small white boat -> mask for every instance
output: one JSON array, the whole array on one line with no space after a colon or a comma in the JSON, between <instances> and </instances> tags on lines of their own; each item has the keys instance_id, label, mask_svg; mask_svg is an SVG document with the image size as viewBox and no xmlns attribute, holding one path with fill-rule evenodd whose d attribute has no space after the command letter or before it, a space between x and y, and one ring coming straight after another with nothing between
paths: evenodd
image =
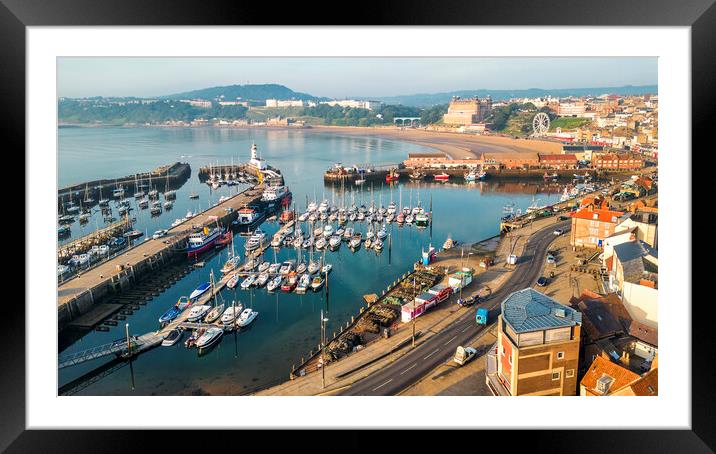
<instances>
[{"instance_id":1,"label":"small white boat","mask_svg":"<svg viewBox=\"0 0 716 454\"><path fill-rule=\"evenodd\" d=\"M241 259L239 255L234 255L233 257L228 260L227 261L222 268L221 271L222 274L228 274L239 266Z\"/></svg>"},{"instance_id":2,"label":"small white boat","mask_svg":"<svg viewBox=\"0 0 716 454\"><path fill-rule=\"evenodd\" d=\"M191 308L187 317L187 321L194 322L198 321L208 313L213 307L209 305L199 305Z\"/></svg>"},{"instance_id":3,"label":"small white boat","mask_svg":"<svg viewBox=\"0 0 716 454\"><path fill-rule=\"evenodd\" d=\"M216 306L207 313L207 314L204 318L204 322L208 323L212 323L219 319L224 312L225 306L224 304L219 304L221 305Z\"/></svg>"},{"instance_id":4,"label":"small white boat","mask_svg":"<svg viewBox=\"0 0 716 454\"><path fill-rule=\"evenodd\" d=\"M310 276L307 272L306 274L302 274L300 278L297 286L295 290L296 293L300 294L304 294L307 290L311 283L311 278Z\"/></svg>"},{"instance_id":5,"label":"small white boat","mask_svg":"<svg viewBox=\"0 0 716 454\"><path fill-rule=\"evenodd\" d=\"M329 247L333 250L337 249L341 246L342 241L340 236L335 235L330 237L329 242Z\"/></svg>"},{"instance_id":6,"label":"small white boat","mask_svg":"<svg viewBox=\"0 0 716 454\"><path fill-rule=\"evenodd\" d=\"M233 289L238 284L239 278L240 277L238 273L234 273L227 282L226 285L228 288Z\"/></svg>"},{"instance_id":7,"label":"small white boat","mask_svg":"<svg viewBox=\"0 0 716 454\"><path fill-rule=\"evenodd\" d=\"M240 285L241 289L247 289L251 287L254 283L256 279L255 275L252 274L242 281Z\"/></svg>"},{"instance_id":8,"label":"small white boat","mask_svg":"<svg viewBox=\"0 0 716 454\"><path fill-rule=\"evenodd\" d=\"M249 308L245 308L242 312L237 321L237 325L240 327L245 327L252 323L258 315L258 312L254 311Z\"/></svg>"},{"instance_id":9,"label":"small white boat","mask_svg":"<svg viewBox=\"0 0 716 454\"><path fill-rule=\"evenodd\" d=\"M314 274L320 270L320 263L311 261L308 266L307 269L308 273L310 274Z\"/></svg>"},{"instance_id":10,"label":"small white boat","mask_svg":"<svg viewBox=\"0 0 716 454\"><path fill-rule=\"evenodd\" d=\"M219 341L223 335L223 329L216 327L211 327L206 330L196 341L196 347L200 349L209 347L213 345Z\"/></svg>"},{"instance_id":11,"label":"small white boat","mask_svg":"<svg viewBox=\"0 0 716 454\"><path fill-rule=\"evenodd\" d=\"M321 249L325 248L327 244L325 237L322 237L315 241L315 248L320 250Z\"/></svg>"},{"instance_id":12,"label":"small white boat","mask_svg":"<svg viewBox=\"0 0 716 454\"><path fill-rule=\"evenodd\" d=\"M267 290L270 292L274 291L281 286L282 279L281 276L276 276L268 282L267 286Z\"/></svg>"},{"instance_id":13,"label":"small white boat","mask_svg":"<svg viewBox=\"0 0 716 454\"><path fill-rule=\"evenodd\" d=\"M279 270L279 274L284 275L286 275L293 271L295 267L295 261L293 260L284 261Z\"/></svg>"},{"instance_id":14,"label":"small white boat","mask_svg":"<svg viewBox=\"0 0 716 454\"><path fill-rule=\"evenodd\" d=\"M333 228L331 224L327 224L326 226L325 224L323 231L323 235L328 237L332 235L333 231Z\"/></svg>"},{"instance_id":15,"label":"small white boat","mask_svg":"<svg viewBox=\"0 0 716 454\"><path fill-rule=\"evenodd\" d=\"M268 272L263 272L258 275L258 276L254 284L258 287L262 287L267 284L270 278L270 276Z\"/></svg>"},{"instance_id":16,"label":"small white boat","mask_svg":"<svg viewBox=\"0 0 716 454\"><path fill-rule=\"evenodd\" d=\"M332 270L332 265L330 264L325 264L321 269L321 274L325 275L329 274Z\"/></svg>"},{"instance_id":17,"label":"small white boat","mask_svg":"<svg viewBox=\"0 0 716 454\"><path fill-rule=\"evenodd\" d=\"M268 272L271 274L275 274L278 273L281 266L281 263L271 263L268 268Z\"/></svg>"},{"instance_id":18,"label":"small white boat","mask_svg":"<svg viewBox=\"0 0 716 454\"><path fill-rule=\"evenodd\" d=\"M381 251L383 248L383 244L382 240L378 239L376 239L373 244L373 249L377 251Z\"/></svg>"},{"instance_id":19,"label":"small white boat","mask_svg":"<svg viewBox=\"0 0 716 454\"><path fill-rule=\"evenodd\" d=\"M381 240L387 237L387 231L384 225L377 233L377 238Z\"/></svg>"},{"instance_id":20,"label":"small white boat","mask_svg":"<svg viewBox=\"0 0 716 454\"><path fill-rule=\"evenodd\" d=\"M311 283L311 287L314 292L316 292L320 290L324 283L324 279L320 275L316 275L313 279Z\"/></svg>"},{"instance_id":21,"label":"small white boat","mask_svg":"<svg viewBox=\"0 0 716 454\"><path fill-rule=\"evenodd\" d=\"M266 261L262 262L261 262L258 267L258 272L261 273L262 273L268 270L271 264L270 262Z\"/></svg>"},{"instance_id":22,"label":"small white boat","mask_svg":"<svg viewBox=\"0 0 716 454\"><path fill-rule=\"evenodd\" d=\"M297 274L302 274L306 271L307 267L306 263L304 262L302 262L297 265L296 270L295 270Z\"/></svg>"},{"instance_id":23,"label":"small white boat","mask_svg":"<svg viewBox=\"0 0 716 454\"><path fill-rule=\"evenodd\" d=\"M183 330L177 329L172 329L168 334L163 340L161 344L163 346L172 346L181 340L183 334Z\"/></svg>"},{"instance_id":24,"label":"small white boat","mask_svg":"<svg viewBox=\"0 0 716 454\"><path fill-rule=\"evenodd\" d=\"M230 325L235 322L243 309L242 303L234 303L229 307L225 310L221 317L221 323L225 325Z\"/></svg>"}]
</instances>

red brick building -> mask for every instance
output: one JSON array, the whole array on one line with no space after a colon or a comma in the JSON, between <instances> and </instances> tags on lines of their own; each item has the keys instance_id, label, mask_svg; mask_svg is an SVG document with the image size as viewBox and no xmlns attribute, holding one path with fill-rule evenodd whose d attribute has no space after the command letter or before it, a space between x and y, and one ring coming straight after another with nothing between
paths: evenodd
<instances>
[{"instance_id":1,"label":"red brick building","mask_svg":"<svg viewBox=\"0 0 716 454\"><path fill-rule=\"evenodd\" d=\"M570 236L570 245L595 248L602 247L603 240L614 233L616 225L619 223L619 218L625 213L618 211L614 211L607 209L595 208L592 203L570 214L572 221Z\"/></svg>"},{"instance_id":2,"label":"red brick building","mask_svg":"<svg viewBox=\"0 0 716 454\"><path fill-rule=\"evenodd\" d=\"M597 169L612 170L634 170L644 168L644 162L640 157L626 154L607 153L607 154L594 155L592 161L592 167Z\"/></svg>"},{"instance_id":3,"label":"red brick building","mask_svg":"<svg viewBox=\"0 0 716 454\"><path fill-rule=\"evenodd\" d=\"M539 154L539 163L540 167L550 169L571 169L577 167L577 157L573 154Z\"/></svg>"}]
</instances>

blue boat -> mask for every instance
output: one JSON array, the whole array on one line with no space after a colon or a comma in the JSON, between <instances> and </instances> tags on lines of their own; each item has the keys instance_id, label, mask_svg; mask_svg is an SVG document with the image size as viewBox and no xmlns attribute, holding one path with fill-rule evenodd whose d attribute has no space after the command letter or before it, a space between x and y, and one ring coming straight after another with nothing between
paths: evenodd
<instances>
[{"instance_id":1,"label":"blue boat","mask_svg":"<svg viewBox=\"0 0 716 454\"><path fill-rule=\"evenodd\" d=\"M176 305L174 306L173 306L168 310L158 319L160 324L168 323L174 319L181 313L181 309L179 309Z\"/></svg>"},{"instance_id":2,"label":"blue boat","mask_svg":"<svg viewBox=\"0 0 716 454\"><path fill-rule=\"evenodd\" d=\"M160 324L168 323L177 317L184 309L190 305L190 300L187 296L182 296L175 305L168 310L158 319Z\"/></svg>"},{"instance_id":3,"label":"blue boat","mask_svg":"<svg viewBox=\"0 0 716 454\"><path fill-rule=\"evenodd\" d=\"M200 285L190 294L189 299L192 301L194 301L203 294L211 288L211 284L207 282Z\"/></svg>"}]
</instances>

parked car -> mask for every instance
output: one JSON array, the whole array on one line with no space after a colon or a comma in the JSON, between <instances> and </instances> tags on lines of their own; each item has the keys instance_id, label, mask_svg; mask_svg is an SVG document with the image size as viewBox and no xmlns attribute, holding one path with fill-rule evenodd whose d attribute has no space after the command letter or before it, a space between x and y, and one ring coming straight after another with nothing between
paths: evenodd
<instances>
[{"instance_id":1,"label":"parked car","mask_svg":"<svg viewBox=\"0 0 716 454\"><path fill-rule=\"evenodd\" d=\"M153 232L155 233L152 235L152 239L158 239L166 235L168 231L169 230L163 229Z\"/></svg>"},{"instance_id":2,"label":"parked car","mask_svg":"<svg viewBox=\"0 0 716 454\"><path fill-rule=\"evenodd\" d=\"M559 236L563 234L565 232L561 229L557 229L552 233L556 236Z\"/></svg>"},{"instance_id":3,"label":"parked car","mask_svg":"<svg viewBox=\"0 0 716 454\"><path fill-rule=\"evenodd\" d=\"M537 280L537 285L543 287L549 284L550 281L549 278L542 276Z\"/></svg>"},{"instance_id":4,"label":"parked car","mask_svg":"<svg viewBox=\"0 0 716 454\"><path fill-rule=\"evenodd\" d=\"M550 264L555 264L556 262L556 260L554 256L550 254L548 254L546 260L547 263Z\"/></svg>"},{"instance_id":5,"label":"parked car","mask_svg":"<svg viewBox=\"0 0 716 454\"><path fill-rule=\"evenodd\" d=\"M562 215L558 217L560 221L565 221L570 219L570 217L569 216Z\"/></svg>"},{"instance_id":6,"label":"parked car","mask_svg":"<svg viewBox=\"0 0 716 454\"><path fill-rule=\"evenodd\" d=\"M467 297L469 298L462 299L458 299L457 304L464 307L468 307L474 304L477 300L477 298L473 297Z\"/></svg>"}]
</instances>

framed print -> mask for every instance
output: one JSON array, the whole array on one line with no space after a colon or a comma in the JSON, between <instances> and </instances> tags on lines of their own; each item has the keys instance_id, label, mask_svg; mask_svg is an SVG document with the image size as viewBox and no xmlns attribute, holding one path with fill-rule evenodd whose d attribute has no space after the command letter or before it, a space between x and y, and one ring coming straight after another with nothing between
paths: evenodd
<instances>
[{"instance_id":1,"label":"framed print","mask_svg":"<svg viewBox=\"0 0 716 454\"><path fill-rule=\"evenodd\" d=\"M600 439L629 450L711 452L715 442L708 412L713 355L706 339L709 308L692 305L692 141L705 136L711 87L714 8L708 0L677 5L666 2L582 4L390 4L319 25L305 7L270 8L234 3L215 9L194 4L126 3L106 7L78 2L6 2L2 9L5 65L3 90L11 152L24 155L26 202L25 305L18 305L8 279L6 374L3 448L18 452L53 449L89 450L135 436L105 429L413 429L508 429L539 429L517 444L550 443L551 450L599 450L601 444L583 443L589 429L603 429ZM7 224L8 243L19 244L12 222Z\"/></svg>"}]
</instances>

